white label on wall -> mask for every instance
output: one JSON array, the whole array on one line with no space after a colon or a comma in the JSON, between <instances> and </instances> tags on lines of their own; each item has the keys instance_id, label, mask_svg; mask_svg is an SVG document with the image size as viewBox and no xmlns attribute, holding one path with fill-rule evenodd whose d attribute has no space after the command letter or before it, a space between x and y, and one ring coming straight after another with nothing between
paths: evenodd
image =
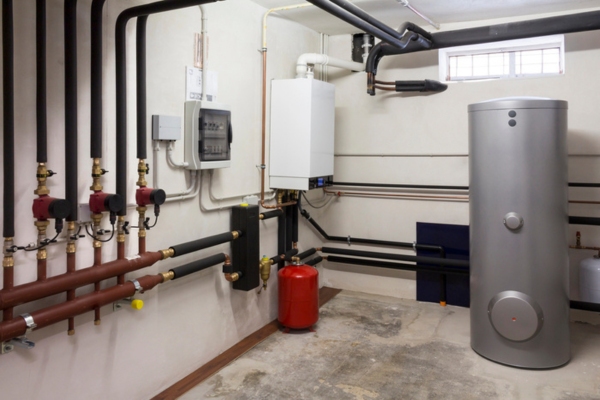
<instances>
[{"instance_id":1,"label":"white label on wall","mask_svg":"<svg viewBox=\"0 0 600 400\"><path fill-rule=\"evenodd\" d=\"M202 70L194 67L186 67L186 100L201 100L202 92ZM218 89L218 73L213 71L207 71L207 101L216 101Z\"/></svg>"}]
</instances>

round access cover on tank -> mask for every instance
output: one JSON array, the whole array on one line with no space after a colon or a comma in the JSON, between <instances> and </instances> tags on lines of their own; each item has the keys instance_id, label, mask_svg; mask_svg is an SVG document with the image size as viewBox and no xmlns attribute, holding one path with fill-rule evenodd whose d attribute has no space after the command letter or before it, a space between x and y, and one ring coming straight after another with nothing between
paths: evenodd
<instances>
[{"instance_id":1,"label":"round access cover on tank","mask_svg":"<svg viewBox=\"0 0 600 400\"><path fill-rule=\"evenodd\" d=\"M521 342L526 341L534 337L540 330L543 324L543 312L537 303L529 296L523 293L516 291L504 291L493 297L488 306L488 314L492 325L497 332L506 339L517 342Z\"/></svg>"},{"instance_id":2,"label":"round access cover on tank","mask_svg":"<svg viewBox=\"0 0 600 400\"><path fill-rule=\"evenodd\" d=\"M510 110L511 114L509 115L511 118L518 117L519 112L523 112L524 109L568 109L568 102L566 101L547 98L535 97L521 97L511 97L495 99L468 105L468 112L492 110Z\"/></svg>"}]
</instances>

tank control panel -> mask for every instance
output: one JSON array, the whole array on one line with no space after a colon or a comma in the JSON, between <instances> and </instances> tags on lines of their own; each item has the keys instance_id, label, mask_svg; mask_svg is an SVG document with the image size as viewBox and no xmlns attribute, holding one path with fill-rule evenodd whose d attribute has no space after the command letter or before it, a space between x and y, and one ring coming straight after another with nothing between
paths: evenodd
<instances>
[{"instance_id":1,"label":"tank control panel","mask_svg":"<svg viewBox=\"0 0 600 400\"><path fill-rule=\"evenodd\" d=\"M333 177L331 174L330 176L318 177L313 178L309 178L309 190L314 189L332 186L333 181Z\"/></svg>"},{"instance_id":2,"label":"tank control panel","mask_svg":"<svg viewBox=\"0 0 600 400\"><path fill-rule=\"evenodd\" d=\"M232 135L231 112L227 106L212 102L202 101L188 101L185 105L185 159L188 164L188 169L208 169L230 167Z\"/></svg>"}]
</instances>

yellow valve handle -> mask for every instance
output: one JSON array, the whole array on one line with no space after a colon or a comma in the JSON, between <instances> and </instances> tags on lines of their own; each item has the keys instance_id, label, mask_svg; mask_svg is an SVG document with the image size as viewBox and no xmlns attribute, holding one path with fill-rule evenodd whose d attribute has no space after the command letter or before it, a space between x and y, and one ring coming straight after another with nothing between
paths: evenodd
<instances>
[{"instance_id":1,"label":"yellow valve handle","mask_svg":"<svg viewBox=\"0 0 600 400\"><path fill-rule=\"evenodd\" d=\"M137 299L135 299L131 301L131 308L135 309L136 310L140 310L144 307L144 303L143 300Z\"/></svg>"}]
</instances>

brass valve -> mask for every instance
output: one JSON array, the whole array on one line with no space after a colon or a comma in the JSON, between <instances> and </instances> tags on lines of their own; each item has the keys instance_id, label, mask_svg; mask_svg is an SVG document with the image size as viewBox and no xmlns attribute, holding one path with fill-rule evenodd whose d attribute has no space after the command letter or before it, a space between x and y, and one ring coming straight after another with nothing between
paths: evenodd
<instances>
[{"instance_id":1,"label":"brass valve","mask_svg":"<svg viewBox=\"0 0 600 400\"><path fill-rule=\"evenodd\" d=\"M267 282L270 276L271 268L273 264L273 260L272 260L266 256L261 259L260 264L260 275L263 282L263 286L262 286L266 291L267 286Z\"/></svg>"},{"instance_id":2,"label":"brass valve","mask_svg":"<svg viewBox=\"0 0 600 400\"><path fill-rule=\"evenodd\" d=\"M12 267L14 267L14 262L13 253L12 249L14 244L13 242L13 238L11 237L6 237L4 243L4 250L3 267L7 268Z\"/></svg>"},{"instance_id":3,"label":"brass valve","mask_svg":"<svg viewBox=\"0 0 600 400\"><path fill-rule=\"evenodd\" d=\"M93 161L92 173L93 183L89 190L91 190L95 192L102 191L103 187L100 182L101 175L102 176L106 171L101 168L100 163L100 159L98 158L94 158Z\"/></svg>"},{"instance_id":4,"label":"brass valve","mask_svg":"<svg viewBox=\"0 0 600 400\"><path fill-rule=\"evenodd\" d=\"M139 159L137 172L138 170L138 181L135 183L140 187L145 187L147 186L147 182L145 178L147 173L148 173L148 166L143 159Z\"/></svg>"},{"instance_id":5,"label":"brass valve","mask_svg":"<svg viewBox=\"0 0 600 400\"><path fill-rule=\"evenodd\" d=\"M37 169L36 178L37 176L38 186L36 190L34 190L34 194L39 196L48 195L50 192L46 185L46 181L48 177L54 175L48 171L45 163L39 163Z\"/></svg>"}]
</instances>

